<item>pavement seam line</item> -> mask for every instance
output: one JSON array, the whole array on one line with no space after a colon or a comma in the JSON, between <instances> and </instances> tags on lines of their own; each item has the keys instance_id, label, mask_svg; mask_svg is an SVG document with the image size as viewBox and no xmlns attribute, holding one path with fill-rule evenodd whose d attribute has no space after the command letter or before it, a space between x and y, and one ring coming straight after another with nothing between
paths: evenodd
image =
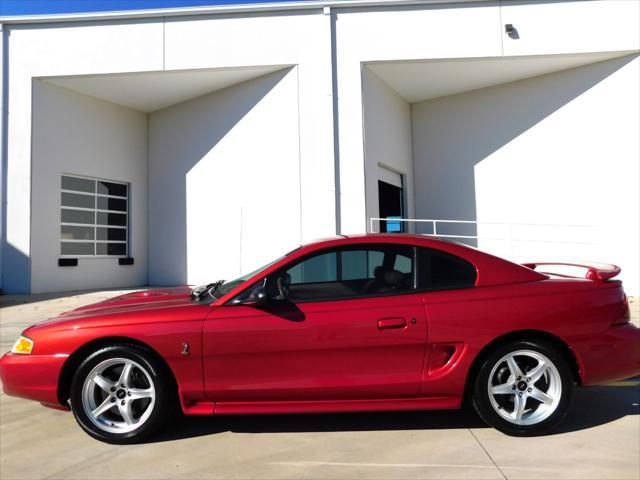
<instances>
[{"instance_id":1,"label":"pavement seam line","mask_svg":"<svg viewBox=\"0 0 640 480\"><path fill-rule=\"evenodd\" d=\"M505 474L502 470L497 464L489 453L479 440L472 430L469 427L468 430L473 437L484 452L496 468L500 473L504 479L504 480L508 480L507 476Z\"/></svg>"},{"instance_id":2,"label":"pavement seam line","mask_svg":"<svg viewBox=\"0 0 640 480\"><path fill-rule=\"evenodd\" d=\"M386 467L393 468L461 468L470 469L475 468L482 469L486 468L493 469L494 467L490 465L458 464L438 464L416 463L379 463L357 462L333 462L311 461L281 461L279 462L268 462L267 465L284 466L295 466L299 467L318 466L332 466L363 467L382 468Z\"/></svg>"}]
</instances>

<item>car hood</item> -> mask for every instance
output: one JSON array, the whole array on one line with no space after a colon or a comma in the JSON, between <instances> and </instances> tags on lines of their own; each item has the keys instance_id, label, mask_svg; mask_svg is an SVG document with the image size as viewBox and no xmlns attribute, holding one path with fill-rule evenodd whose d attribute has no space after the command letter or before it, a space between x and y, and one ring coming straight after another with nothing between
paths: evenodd
<instances>
[{"instance_id":1,"label":"car hood","mask_svg":"<svg viewBox=\"0 0 640 480\"><path fill-rule=\"evenodd\" d=\"M194 305L190 299L191 289L188 285L180 287L140 291L129 293L111 298L100 302L80 307L76 309L62 313L56 317L46 320L37 324L39 326L87 317L96 317L106 315L129 313L137 312L145 310L153 310L163 308L171 308Z\"/></svg>"},{"instance_id":2,"label":"car hood","mask_svg":"<svg viewBox=\"0 0 640 480\"><path fill-rule=\"evenodd\" d=\"M180 287L139 291L118 296L96 303L81 307L66 313L77 312L89 312L93 313L99 311L118 309L125 307L138 306L143 306L153 308L170 303L190 303L191 286L181 286Z\"/></svg>"}]
</instances>

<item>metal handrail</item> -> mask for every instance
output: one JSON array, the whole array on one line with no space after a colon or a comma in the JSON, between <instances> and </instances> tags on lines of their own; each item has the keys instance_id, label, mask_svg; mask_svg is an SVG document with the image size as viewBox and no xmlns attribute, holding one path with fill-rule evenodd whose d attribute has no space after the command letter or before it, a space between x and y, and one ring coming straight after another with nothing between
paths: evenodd
<instances>
[{"instance_id":1,"label":"metal handrail","mask_svg":"<svg viewBox=\"0 0 640 480\"><path fill-rule=\"evenodd\" d=\"M483 221L461 220L433 219L418 219L386 218L370 217L370 228L373 233L373 221L389 221L425 223L451 223L484 225L524 226L556 227L566 227L589 228L597 228L597 225L584 225L574 224L570 225L564 224L550 224L530 223L508 222L493 222Z\"/></svg>"},{"instance_id":2,"label":"metal handrail","mask_svg":"<svg viewBox=\"0 0 640 480\"><path fill-rule=\"evenodd\" d=\"M599 228L595 225L542 224L517 222L512 223L504 222L492 222L465 220L433 219L418 219L388 218L370 217L370 231L375 234L374 223L382 221L389 222L424 223L432 224L433 233L422 233L421 235L433 237L453 239L483 240L504 241L509 242L509 248L512 257L514 253L514 242L558 244L598 246L599 242L595 242L579 240L573 240L521 238L514 236L513 227L540 227L544 228L549 227L576 228ZM491 225L508 227L508 237L492 237L481 235L459 235L438 233L437 228L438 223L449 224L480 225Z\"/></svg>"}]
</instances>

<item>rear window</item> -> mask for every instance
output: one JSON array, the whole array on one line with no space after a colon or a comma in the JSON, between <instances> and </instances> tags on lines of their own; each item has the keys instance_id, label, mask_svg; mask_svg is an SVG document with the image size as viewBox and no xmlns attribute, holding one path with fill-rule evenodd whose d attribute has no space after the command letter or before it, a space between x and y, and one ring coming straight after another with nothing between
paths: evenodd
<instances>
[{"instance_id":1,"label":"rear window","mask_svg":"<svg viewBox=\"0 0 640 480\"><path fill-rule=\"evenodd\" d=\"M477 273L475 268L472 264L461 258L442 251L420 247L418 250L418 260L419 264L418 275L418 285L421 290L437 290L467 288L475 286Z\"/></svg>"}]
</instances>

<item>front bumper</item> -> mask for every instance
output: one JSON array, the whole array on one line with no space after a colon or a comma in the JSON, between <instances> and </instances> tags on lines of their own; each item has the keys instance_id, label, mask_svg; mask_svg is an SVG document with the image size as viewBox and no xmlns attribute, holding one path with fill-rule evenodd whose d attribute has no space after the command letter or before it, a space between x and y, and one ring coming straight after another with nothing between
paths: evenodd
<instances>
[{"instance_id":1,"label":"front bumper","mask_svg":"<svg viewBox=\"0 0 640 480\"><path fill-rule=\"evenodd\" d=\"M632 377L640 374L640 329L632 324L622 324L624 325L613 326L601 334L576 337L567 340L576 355L580 369L581 385L588 386L602 384Z\"/></svg>"},{"instance_id":2,"label":"front bumper","mask_svg":"<svg viewBox=\"0 0 640 480\"><path fill-rule=\"evenodd\" d=\"M20 397L38 401L49 406L60 406L58 395L58 381L62 367L68 356L64 355L26 355L7 353L0 360L0 378L4 392L8 395Z\"/></svg>"}]
</instances>

